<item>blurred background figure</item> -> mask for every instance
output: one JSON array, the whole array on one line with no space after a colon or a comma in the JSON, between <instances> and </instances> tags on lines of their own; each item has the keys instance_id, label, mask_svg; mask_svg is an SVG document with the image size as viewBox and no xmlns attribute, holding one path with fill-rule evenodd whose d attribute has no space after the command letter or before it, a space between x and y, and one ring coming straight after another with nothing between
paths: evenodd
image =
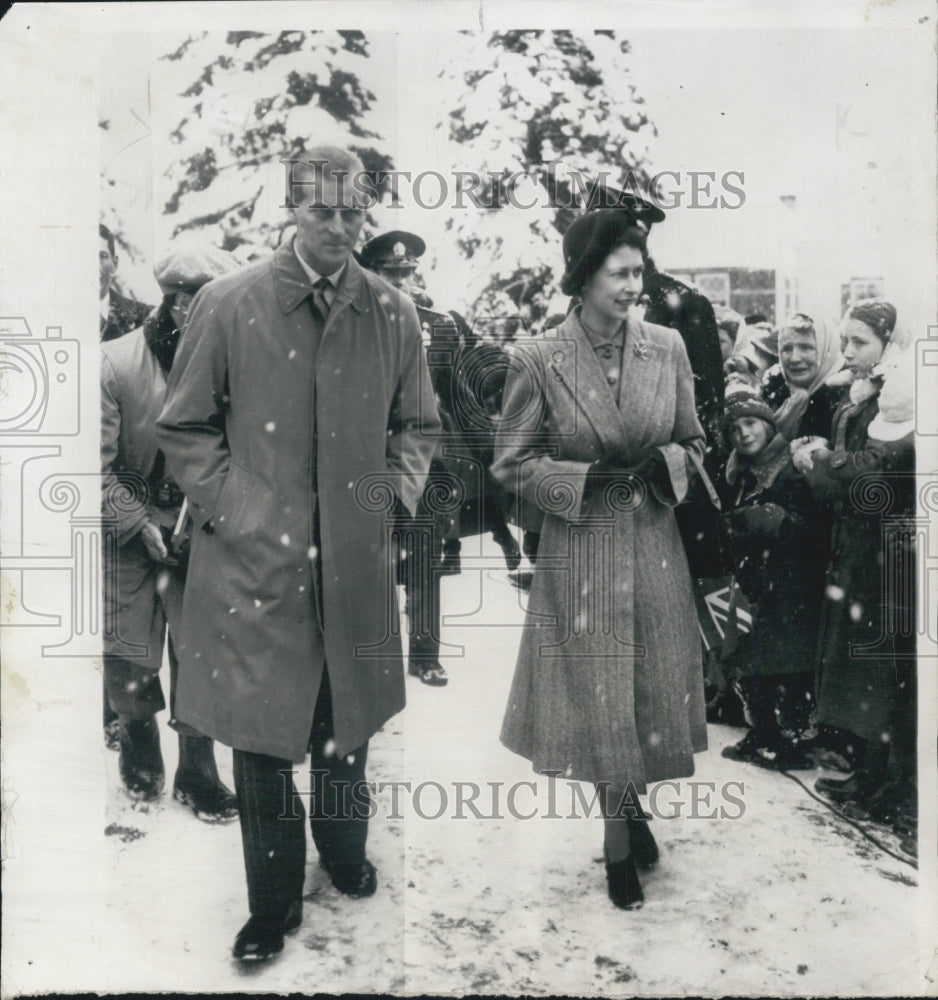
<instances>
[{"instance_id":1,"label":"blurred background figure","mask_svg":"<svg viewBox=\"0 0 938 1000\"><path fill-rule=\"evenodd\" d=\"M153 271L163 293L163 301L138 329L103 346L101 363L103 500L105 585L105 620L104 673L107 699L118 720L121 779L132 797L147 801L160 796L165 776L156 714L166 705L158 674L166 648L170 667L170 712L173 717L179 665L173 643L181 613L186 567L185 555L177 533L184 496L165 468L165 459L156 442L155 423L164 403L167 382L186 317L197 290L214 278L236 269L236 261L225 251L187 239L179 239L157 263ZM219 779L211 739L172 718L179 739L179 759L172 796L192 809L201 820L227 820L237 816L235 796Z\"/></svg>"},{"instance_id":2,"label":"blurred background figure","mask_svg":"<svg viewBox=\"0 0 938 1000\"><path fill-rule=\"evenodd\" d=\"M105 225L99 224L99 334L101 343L113 340L137 328L152 311L152 307L120 295L113 286L118 260L115 237ZM103 726L105 746L116 751L119 747L119 738L117 714L108 702L106 681L103 687Z\"/></svg>"},{"instance_id":3,"label":"blurred background figure","mask_svg":"<svg viewBox=\"0 0 938 1000\"><path fill-rule=\"evenodd\" d=\"M461 571L461 538L489 531L504 553L509 569L515 569L520 561L520 549L506 522L505 492L489 473L494 433L492 410L499 405L504 378L503 352L492 345L482 345L459 314L434 310L428 296L417 289L417 270L427 245L417 234L395 229L370 239L358 254L361 263L414 300L427 354L428 366L444 431L432 462L430 475L416 518L409 518L402 509L398 511L398 538L401 582L405 585L410 633L409 671L427 684L440 685L447 683L445 668L439 662L440 634L440 576Z\"/></svg>"},{"instance_id":4,"label":"blurred background figure","mask_svg":"<svg viewBox=\"0 0 938 1000\"><path fill-rule=\"evenodd\" d=\"M751 314L745 318L744 325L738 328L730 357L724 360L724 370L728 377L733 376L743 378L757 386L765 372L778 361L778 336L776 331L763 314Z\"/></svg>"},{"instance_id":5,"label":"blurred background figure","mask_svg":"<svg viewBox=\"0 0 938 1000\"><path fill-rule=\"evenodd\" d=\"M153 307L130 299L120 294L113 286L114 275L118 266L118 256L116 252L116 241L110 230L104 224L99 224L99 290L100 312L100 338L102 342L113 340L137 328L151 312Z\"/></svg>"}]
</instances>

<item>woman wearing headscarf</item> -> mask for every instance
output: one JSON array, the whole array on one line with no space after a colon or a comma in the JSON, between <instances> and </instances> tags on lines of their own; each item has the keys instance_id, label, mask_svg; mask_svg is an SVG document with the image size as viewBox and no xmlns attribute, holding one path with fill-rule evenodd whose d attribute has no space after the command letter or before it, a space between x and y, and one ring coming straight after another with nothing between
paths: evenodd
<instances>
[{"instance_id":1,"label":"woman wearing headscarf","mask_svg":"<svg viewBox=\"0 0 938 1000\"><path fill-rule=\"evenodd\" d=\"M915 734L914 729L914 525L915 507L913 407L914 372L896 339L896 310L889 302L874 300L850 308L842 324L843 355L852 379L848 396L835 413L829 447L795 457L817 498L829 504L834 514L830 565L822 617L818 675L818 720L850 732L858 766L850 779L819 779L817 787L840 802L854 802L854 811L892 820L914 805ZM889 774L891 750L893 771Z\"/></svg>"},{"instance_id":2,"label":"woman wearing headscarf","mask_svg":"<svg viewBox=\"0 0 938 1000\"><path fill-rule=\"evenodd\" d=\"M640 905L643 895L636 868L652 866L659 852L636 798L650 782L689 776L694 772L693 754L707 747L700 642L688 565L673 510L683 499L704 455L704 435L695 411L693 375L679 332L635 319L632 307L641 294L647 250L645 236L623 212L598 211L577 219L565 233L563 291L582 300L560 326L515 346L497 435L493 473L510 490L537 506L545 515L525 626L500 739L508 748L532 761L536 772L596 783L603 807L608 893L614 904L625 909Z\"/></svg>"},{"instance_id":3,"label":"woman wearing headscarf","mask_svg":"<svg viewBox=\"0 0 938 1000\"><path fill-rule=\"evenodd\" d=\"M778 343L779 364L769 368L762 380L761 394L775 412L776 427L779 433L790 441L803 436L828 436L833 414L845 391L847 378L837 378L843 364L837 331L828 324L803 313L796 313L779 328Z\"/></svg>"}]
</instances>

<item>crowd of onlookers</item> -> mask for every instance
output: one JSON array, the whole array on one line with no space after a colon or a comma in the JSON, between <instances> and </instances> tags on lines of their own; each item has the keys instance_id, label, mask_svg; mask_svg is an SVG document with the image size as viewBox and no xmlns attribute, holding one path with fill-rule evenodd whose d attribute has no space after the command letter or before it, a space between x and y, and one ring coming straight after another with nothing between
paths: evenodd
<instances>
[{"instance_id":1,"label":"crowd of onlookers","mask_svg":"<svg viewBox=\"0 0 938 1000\"><path fill-rule=\"evenodd\" d=\"M914 366L908 342L893 305L880 299L853 304L836 328L804 313L795 314L775 329L761 317L743 318L725 309L716 310L727 377L723 427L729 454L720 485L737 584L751 605L752 627L721 665L723 674L742 702L748 729L742 740L722 751L727 758L787 770L806 770L820 763L848 773L816 780L815 787L853 817L891 824L914 852L916 804L916 703Z\"/></svg>"}]
</instances>

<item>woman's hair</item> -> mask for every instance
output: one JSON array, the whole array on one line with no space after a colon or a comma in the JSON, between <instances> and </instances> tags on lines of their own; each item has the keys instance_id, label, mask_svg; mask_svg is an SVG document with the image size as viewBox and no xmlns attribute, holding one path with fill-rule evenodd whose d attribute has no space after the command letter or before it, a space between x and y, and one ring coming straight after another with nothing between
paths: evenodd
<instances>
[{"instance_id":1,"label":"woman's hair","mask_svg":"<svg viewBox=\"0 0 938 1000\"><path fill-rule=\"evenodd\" d=\"M565 272L561 280L560 288L564 295L581 296L585 285L601 267L610 253L622 246L629 246L640 251L646 267L650 264L646 235L628 214L617 210L602 210L582 216L571 225L565 234L563 244L565 264Z\"/></svg>"},{"instance_id":2,"label":"woman's hair","mask_svg":"<svg viewBox=\"0 0 938 1000\"><path fill-rule=\"evenodd\" d=\"M882 299L873 299L859 303L848 310L845 318L860 321L870 328L873 332L884 344L890 340L895 329L897 318L897 311L892 304Z\"/></svg>"}]
</instances>

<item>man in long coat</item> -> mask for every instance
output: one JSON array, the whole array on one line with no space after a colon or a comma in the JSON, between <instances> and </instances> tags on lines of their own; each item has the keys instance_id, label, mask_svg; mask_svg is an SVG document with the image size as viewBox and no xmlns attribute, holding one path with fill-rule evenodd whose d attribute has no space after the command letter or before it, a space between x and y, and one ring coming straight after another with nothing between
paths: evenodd
<instances>
[{"instance_id":1,"label":"man in long coat","mask_svg":"<svg viewBox=\"0 0 938 1000\"><path fill-rule=\"evenodd\" d=\"M164 295L160 305L137 330L101 346L101 426L105 587L104 679L107 702L118 716L121 779L132 797L148 800L158 797L164 785L164 769L156 716L166 705L158 675L167 641L170 670L170 706L174 705L178 666L173 643L181 614L185 574L184 560L172 551L172 537L184 499L176 484L166 475L164 457L156 445L156 421L165 399L166 384L186 315L196 291L212 279L238 268L233 256L211 246L183 240L174 243L153 269ZM235 797L219 779L211 739L178 723L179 759L173 786L173 797L192 808L198 817L209 821L235 818Z\"/></svg>"},{"instance_id":2,"label":"man in long coat","mask_svg":"<svg viewBox=\"0 0 938 1000\"><path fill-rule=\"evenodd\" d=\"M120 295L113 286L113 278L118 266L115 237L105 225L99 223L99 334L101 343L116 339L140 327L151 312L152 307ZM105 746L116 751L119 747L119 726L117 713L108 701L106 682L103 691L103 725Z\"/></svg>"},{"instance_id":3,"label":"man in long coat","mask_svg":"<svg viewBox=\"0 0 938 1000\"><path fill-rule=\"evenodd\" d=\"M352 177L363 169L357 157L336 147L319 147L296 164L289 195L298 232L270 258L208 286L194 302L159 422L159 439L171 471L189 498L194 530L179 652L181 667L176 710L179 718L232 747L251 916L235 940L234 955L241 960L265 960L283 948L283 934L301 923L305 858L302 807L285 778L310 749L314 792L309 818L321 862L338 890L353 896L371 895L376 887L375 870L364 854L370 803L365 776L368 738L405 704L397 607L389 557L390 513L396 495L414 513L440 430L414 306L352 258L365 213L352 199Z\"/></svg>"}]
</instances>

